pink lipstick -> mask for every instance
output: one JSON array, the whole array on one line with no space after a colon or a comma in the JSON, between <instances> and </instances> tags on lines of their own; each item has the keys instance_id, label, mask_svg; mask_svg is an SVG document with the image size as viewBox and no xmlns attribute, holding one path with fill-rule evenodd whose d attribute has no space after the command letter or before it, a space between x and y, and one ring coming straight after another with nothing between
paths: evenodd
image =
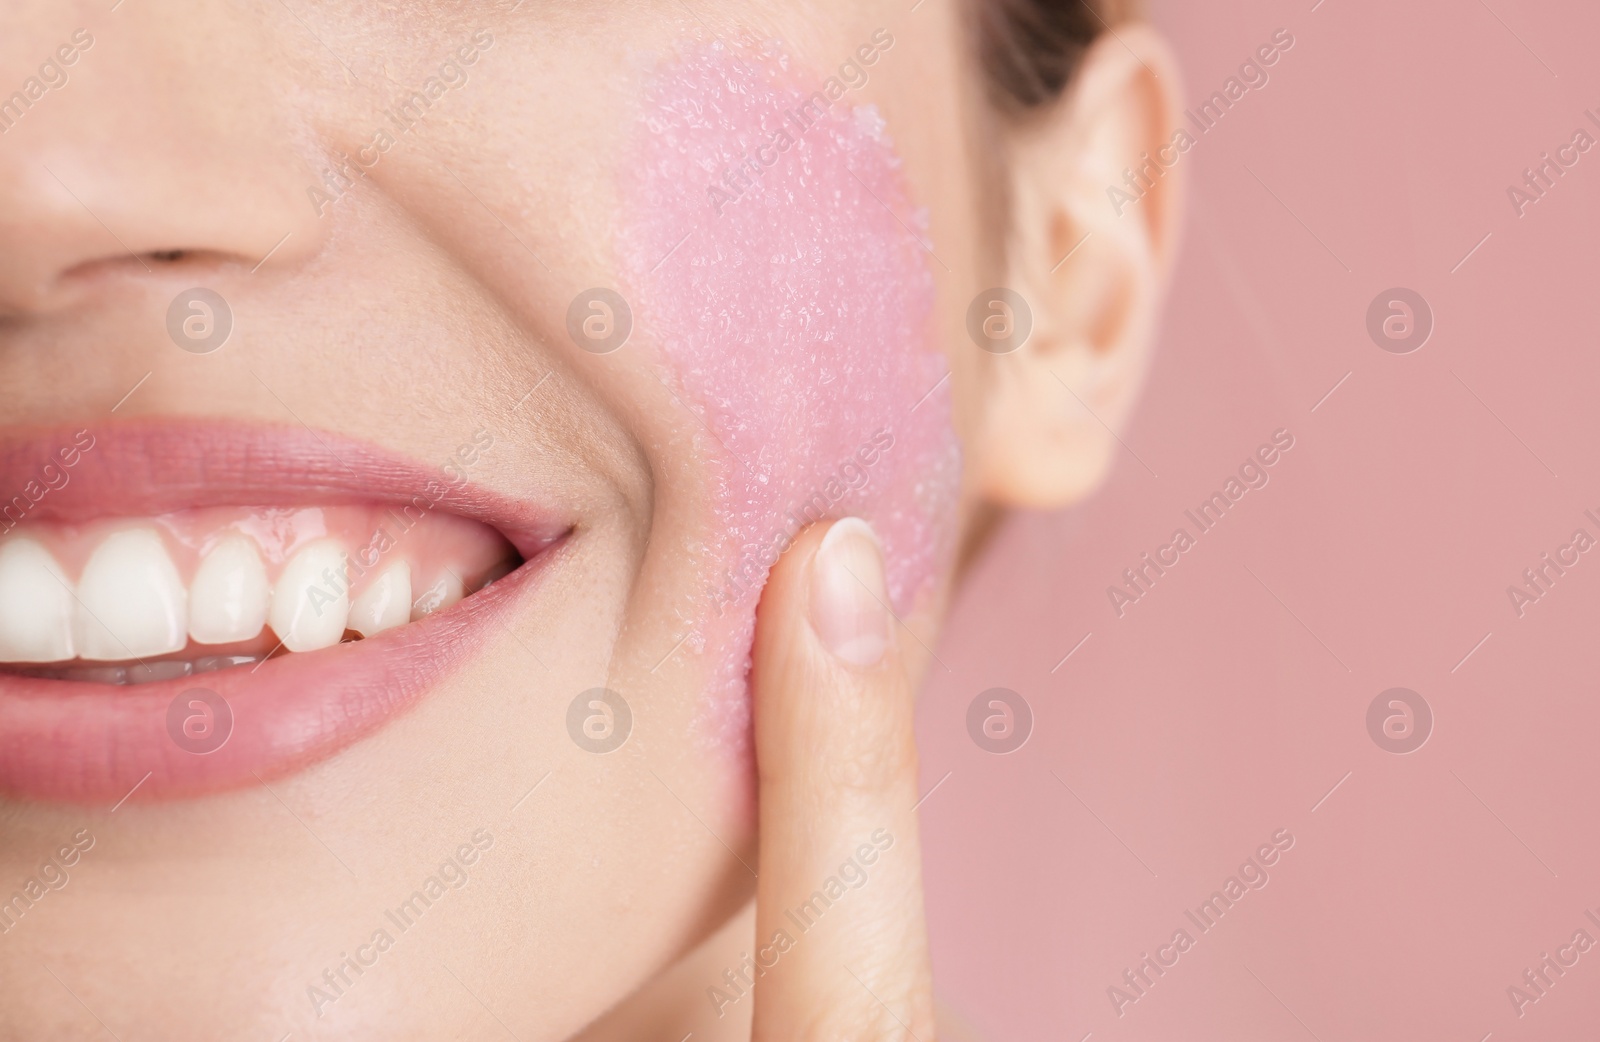
<instances>
[{"instance_id":1,"label":"pink lipstick","mask_svg":"<svg viewBox=\"0 0 1600 1042\"><path fill-rule=\"evenodd\" d=\"M547 506L495 495L473 484L468 473L481 444L435 469L328 433L216 423L139 421L90 430L0 433L0 487L20 490L0 508L0 602L12 591L33 592L21 612L0 608L0 792L24 799L89 803L171 798L250 784L327 758L404 711L477 648L488 626L540 577L570 525ZM3 562L43 554L60 589ZM41 604L72 615L72 626L52 628ZM265 593L239 575L268 584Z\"/></svg>"}]
</instances>

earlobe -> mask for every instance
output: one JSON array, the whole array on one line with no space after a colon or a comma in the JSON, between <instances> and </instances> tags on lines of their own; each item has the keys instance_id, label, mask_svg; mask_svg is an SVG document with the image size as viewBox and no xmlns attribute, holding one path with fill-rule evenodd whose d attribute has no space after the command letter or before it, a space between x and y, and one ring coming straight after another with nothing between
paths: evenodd
<instances>
[{"instance_id":1,"label":"earlobe","mask_svg":"<svg viewBox=\"0 0 1600 1042\"><path fill-rule=\"evenodd\" d=\"M1174 249L1185 154L1175 147L1177 73L1169 52L1152 29L1128 24L1102 37L1088 51L1067 93L1052 106L1007 130L1011 210L1006 249L1007 283L1024 301L1032 329L1022 344L981 361L991 369L984 427L972 460L984 496L1001 507L1051 508L1069 505L1100 484L1119 445L1116 432L1130 411L1142 379L1165 278Z\"/></svg>"}]
</instances>

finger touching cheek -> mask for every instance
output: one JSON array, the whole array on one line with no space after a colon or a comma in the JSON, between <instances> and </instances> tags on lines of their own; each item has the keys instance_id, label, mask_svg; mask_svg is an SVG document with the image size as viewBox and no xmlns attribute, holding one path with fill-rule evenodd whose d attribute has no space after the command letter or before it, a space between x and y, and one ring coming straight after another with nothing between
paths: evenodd
<instances>
[{"instance_id":1,"label":"finger touching cheek","mask_svg":"<svg viewBox=\"0 0 1600 1042\"><path fill-rule=\"evenodd\" d=\"M807 531L776 570L764 593L754 654L755 730L760 779L760 828L756 937L779 955L760 964L753 1039L932 1037L932 1003L920 866L912 689L887 616L879 543L864 521L849 519Z\"/></svg>"},{"instance_id":2,"label":"finger touching cheek","mask_svg":"<svg viewBox=\"0 0 1600 1042\"><path fill-rule=\"evenodd\" d=\"M935 347L930 326L934 299L925 216L908 196L899 158L878 111L836 74L813 72L785 59L778 44L736 48L695 43L657 65L648 82L630 161L619 187L623 218L619 247L639 330L705 434L702 454L712 465L707 538L700 549L696 618L703 620L696 642L714 676L701 730L713 745L748 761L750 708L747 678L757 602L771 566L807 524L855 514L870 520L884 544L888 601L902 617L932 587L949 555L960 474L946 359Z\"/></svg>"}]
</instances>

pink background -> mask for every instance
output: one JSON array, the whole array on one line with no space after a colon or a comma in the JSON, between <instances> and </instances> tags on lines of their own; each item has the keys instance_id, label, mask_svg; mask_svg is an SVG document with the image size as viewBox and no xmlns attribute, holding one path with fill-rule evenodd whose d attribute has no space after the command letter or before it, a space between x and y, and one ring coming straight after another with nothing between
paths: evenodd
<instances>
[{"instance_id":1,"label":"pink background","mask_svg":"<svg viewBox=\"0 0 1600 1042\"><path fill-rule=\"evenodd\" d=\"M936 968L945 998L988 1038L1045 1039L1574 1039L1600 1021L1600 946L1518 1017L1506 990L1583 926L1600 943L1600 863L1595 633L1600 624L1600 553L1588 553L1519 619L1505 590L1581 527L1600 539L1600 461L1595 296L1600 149L1590 152L1519 218L1506 193L1533 166L1600 111L1600 13L1591 5L1523 0L1396 4L1367 0L1157 2L1152 13L1181 56L1191 108L1282 27L1297 43L1181 163L1192 188L1183 254L1149 386L1106 490L1068 515L1015 519L958 604L921 708L924 790L945 779L922 806ZM1296 446L1121 619L1105 593L1280 426L1295 433ZM966 734L967 704L994 685L1019 691L1036 714L1031 740L1010 756L981 752ZM1368 303L1393 285L1421 292L1436 316L1431 340L1410 355L1380 351L1365 328ZM1368 703L1396 685L1422 693L1436 716L1429 742L1409 756L1382 751L1365 727ZM1204 936L1185 918L1279 828L1297 838L1270 874ZM1183 926L1198 940L1140 1001L1116 1015L1106 989Z\"/></svg>"}]
</instances>

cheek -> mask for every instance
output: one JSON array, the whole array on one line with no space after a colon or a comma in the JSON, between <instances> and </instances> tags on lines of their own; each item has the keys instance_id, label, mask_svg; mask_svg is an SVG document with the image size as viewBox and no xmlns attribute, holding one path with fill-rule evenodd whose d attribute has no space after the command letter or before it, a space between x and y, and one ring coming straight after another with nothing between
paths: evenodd
<instances>
[{"instance_id":1,"label":"cheek","mask_svg":"<svg viewBox=\"0 0 1600 1042\"><path fill-rule=\"evenodd\" d=\"M700 648L710 658L715 680L705 711L706 733L727 748L745 752L750 711L746 680L756 604L772 560L800 528L818 519L857 515L871 520L884 543L891 601L902 616L933 585L948 554L959 482L959 451L952 429L947 365L930 340L933 285L927 264L925 218L907 199L898 159L874 107L857 107L841 82L830 102L827 78L789 70L776 54L739 53L714 45L692 50L655 71L623 184L621 250L643 338L658 348L681 394L707 429L714 531L703 567Z\"/></svg>"}]
</instances>

